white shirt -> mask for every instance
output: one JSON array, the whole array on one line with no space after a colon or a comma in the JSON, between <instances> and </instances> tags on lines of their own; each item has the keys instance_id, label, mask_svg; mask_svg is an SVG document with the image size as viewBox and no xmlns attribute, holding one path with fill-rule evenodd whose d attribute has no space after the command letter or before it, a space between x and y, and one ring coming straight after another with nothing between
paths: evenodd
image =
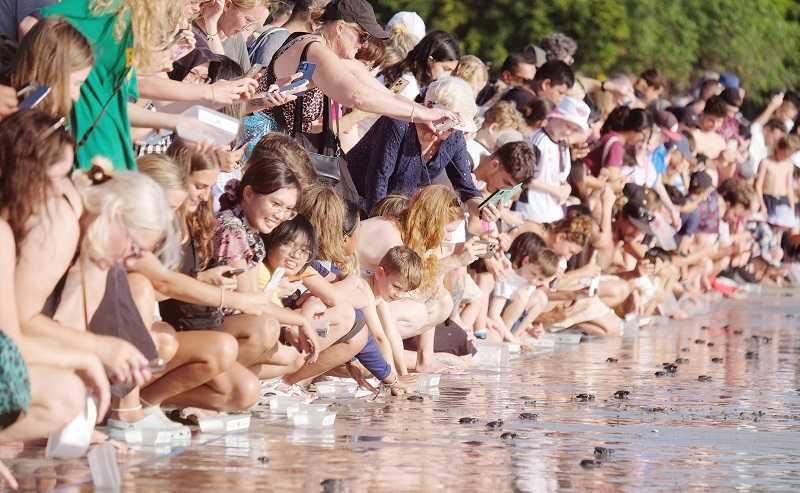
<instances>
[{"instance_id":1,"label":"white shirt","mask_svg":"<svg viewBox=\"0 0 800 493\"><path fill-rule=\"evenodd\" d=\"M515 272L509 273L509 275L502 279L498 279L495 285L494 291L493 293L495 297L506 299L511 299L514 294L524 289L531 287L527 280Z\"/></svg>"},{"instance_id":2,"label":"white shirt","mask_svg":"<svg viewBox=\"0 0 800 493\"><path fill-rule=\"evenodd\" d=\"M404 72L400 78L408 82L405 88L401 91L398 94L407 98L412 102L420 93L420 88L413 74L409 72ZM357 136L355 142L358 142L369 130L373 126L380 116L381 115L376 115L365 118L361 120L356 124L357 132ZM376 78L381 84L385 83L385 78L381 75Z\"/></svg>"},{"instance_id":3,"label":"white shirt","mask_svg":"<svg viewBox=\"0 0 800 493\"><path fill-rule=\"evenodd\" d=\"M540 129L527 138L526 142L540 151L540 158L534 171L534 179L549 185L565 185L571 169L571 159L568 145L561 147L548 136L544 129ZM527 193L528 203L518 202L517 209L525 219L542 224L556 222L564 217L563 209L554 196L548 193L532 189L528 189Z\"/></svg>"},{"instance_id":4,"label":"white shirt","mask_svg":"<svg viewBox=\"0 0 800 493\"><path fill-rule=\"evenodd\" d=\"M746 178L752 178L757 176L759 164L763 159L767 158L769 153L764 137L764 132L763 125L756 123L751 123L751 137L748 150L748 158L740 167L740 173Z\"/></svg>"}]
</instances>

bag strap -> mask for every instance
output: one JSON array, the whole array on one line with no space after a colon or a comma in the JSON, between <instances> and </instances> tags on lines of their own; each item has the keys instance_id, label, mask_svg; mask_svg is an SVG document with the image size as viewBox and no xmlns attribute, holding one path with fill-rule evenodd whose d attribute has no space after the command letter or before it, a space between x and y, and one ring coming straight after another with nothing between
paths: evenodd
<instances>
[{"instance_id":1,"label":"bag strap","mask_svg":"<svg viewBox=\"0 0 800 493\"><path fill-rule=\"evenodd\" d=\"M100 112L87 130L77 142L75 149L76 151L86 143L90 135L95 129L107 111L110 105L125 82L132 70L132 66L128 66L116 84L111 94L108 99L104 104Z\"/></svg>"},{"instance_id":2,"label":"bag strap","mask_svg":"<svg viewBox=\"0 0 800 493\"><path fill-rule=\"evenodd\" d=\"M292 131L292 137L295 137L298 132L298 126L302 132L302 119L304 111L305 93L303 95L298 97L295 103L294 109ZM311 45L320 41L310 41L303 49L299 60L299 64L305 62L307 59L307 54Z\"/></svg>"}]
</instances>

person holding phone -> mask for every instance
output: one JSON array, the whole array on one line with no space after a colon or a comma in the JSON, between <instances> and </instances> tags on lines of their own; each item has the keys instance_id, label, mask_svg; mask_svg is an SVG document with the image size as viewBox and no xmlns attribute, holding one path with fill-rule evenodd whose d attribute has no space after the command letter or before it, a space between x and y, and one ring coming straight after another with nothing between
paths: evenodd
<instances>
[{"instance_id":1,"label":"person holding phone","mask_svg":"<svg viewBox=\"0 0 800 493\"><path fill-rule=\"evenodd\" d=\"M291 132L296 126L303 132L311 132L312 124L322 116L323 100L326 96L344 106L408 121L432 123L454 115L444 110L421 105L393 93L379 83L362 64L354 60L356 54L371 36L384 40L390 37L377 22L372 6L365 0L334 0L327 5L321 18L321 27L314 33L293 33L282 47L276 52L265 80L266 86L295 73L301 62L306 61L315 64L315 70L303 100L302 122L294 122L294 101L272 110L272 114L284 130Z\"/></svg>"}]
</instances>

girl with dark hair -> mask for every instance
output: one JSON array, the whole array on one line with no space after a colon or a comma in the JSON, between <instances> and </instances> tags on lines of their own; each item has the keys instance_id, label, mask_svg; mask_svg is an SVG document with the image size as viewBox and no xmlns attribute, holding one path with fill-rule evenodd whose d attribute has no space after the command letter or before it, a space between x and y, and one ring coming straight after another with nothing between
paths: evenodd
<instances>
[{"instance_id":1,"label":"girl with dark hair","mask_svg":"<svg viewBox=\"0 0 800 493\"><path fill-rule=\"evenodd\" d=\"M445 76L451 75L458 65L461 55L461 51L457 40L452 34L441 31L431 31L409 52L404 60L383 70L382 75L386 86L390 87L399 79L403 79L409 83L400 94L413 100L433 81Z\"/></svg>"},{"instance_id":2,"label":"girl with dark hair","mask_svg":"<svg viewBox=\"0 0 800 493\"><path fill-rule=\"evenodd\" d=\"M619 106L611 112L601 130L601 139L583 161L593 176L597 177L604 168L611 179L619 178L625 155L626 146L635 147L646 141L653 127L653 120L651 114L643 109L632 109L627 106Z\"/></svg>"}]
</instances>

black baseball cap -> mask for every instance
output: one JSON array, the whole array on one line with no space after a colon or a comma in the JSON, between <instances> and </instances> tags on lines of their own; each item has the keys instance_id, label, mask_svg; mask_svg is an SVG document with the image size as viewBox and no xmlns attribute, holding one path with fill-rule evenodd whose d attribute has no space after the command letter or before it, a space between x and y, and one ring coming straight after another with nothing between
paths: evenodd
<instances>
[{"instance_id":1,"label":"black baseball cap","mask_svg":"<svg viewBox=\"0 0 800 493\"><path fill-rule=\"evenodd\" d=\"M390 36L377 22L373 8L367 0L333 0L326 6L322 19L326 21L342 20L346 22L356 23L371 36L380 39L388 39Z\"/></svg>"}]
</instances>

